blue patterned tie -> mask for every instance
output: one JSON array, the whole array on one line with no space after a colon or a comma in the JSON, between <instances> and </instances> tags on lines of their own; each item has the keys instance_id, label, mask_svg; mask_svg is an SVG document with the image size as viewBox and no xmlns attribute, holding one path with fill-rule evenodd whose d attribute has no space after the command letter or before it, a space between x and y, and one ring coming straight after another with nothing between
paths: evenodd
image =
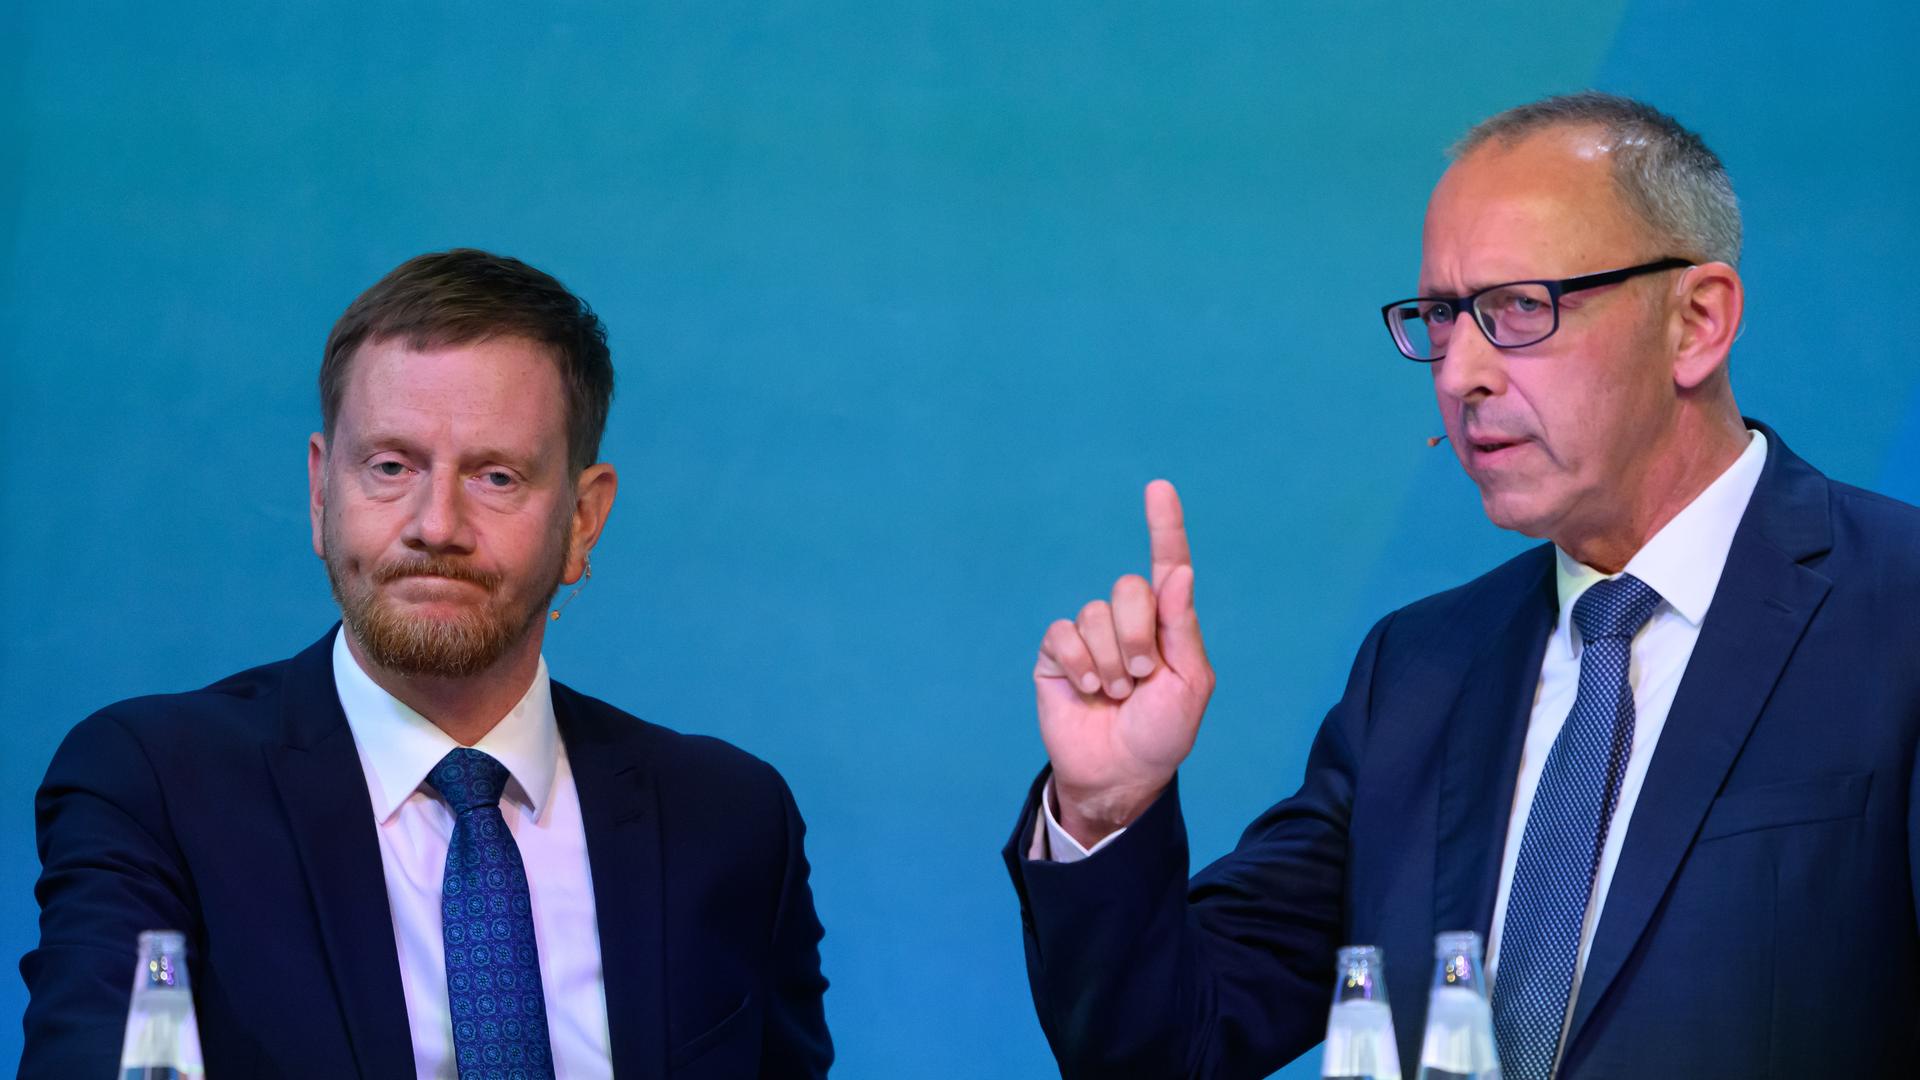
<instances>
[{"instance_id":1,"label":"blue patterned tie","mask_svg":"<svg viewBox=\"0 0 1920 1080\"><path fill-rule=\"evenodd\" d=\"M1575 603L1572 617L1584 640L1576 700L1549 754L1526 821L1504 923L1492 1004L1496 1037L1504 1080L1548 1080L1552 1073L1567 1012L1580 939L1594 880L1633 743L1636 711L1628 678L1631 641L1662 600L1657 592L1638 579L1626 574L1594 584Z\"/></svg>"},{"instance_id":2,"label":"blue patterned tie","mask_svg":"<svg viewBox=\"0 0 1920 1080\"><path fill-rule=\"evenodd\" d=\"M442 907L445 965L459 1080L551 1080L553 1072L529 891L521 856L498 807L509 773L500 762L470 747L450 751L426 778L457 814L444 874Z\"/></svg>"}]
</instances>

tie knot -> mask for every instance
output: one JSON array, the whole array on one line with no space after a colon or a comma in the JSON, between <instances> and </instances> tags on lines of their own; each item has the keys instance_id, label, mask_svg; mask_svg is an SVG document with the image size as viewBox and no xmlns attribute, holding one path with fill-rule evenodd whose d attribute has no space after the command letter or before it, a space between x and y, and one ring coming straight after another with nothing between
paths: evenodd
<instances>
[{"instance_id":1,"label":"tie knot","mask_svg":"<svg viewBox=\"0 0 1920 1080\"><path fill-rule=\"evenodd\" d=\"M1587 643L1607 638L1631 638L1649 619L1662 598L1653 588L1629 573L1594 584L1575 602L1573 620Z\"/></svg>"},{"instance_id":2,"label":"tie knot","mask_svg":"<svg viewBox=\"0 0 1920 1080\"><path fill-rule=\"evenodd\" d=\"M479 807L497 806L502 795L509 773L506 767L485 753L462 746L451 751L427 775L427 781L449 804L458 815Z\"/></svg>"}]
</instances>

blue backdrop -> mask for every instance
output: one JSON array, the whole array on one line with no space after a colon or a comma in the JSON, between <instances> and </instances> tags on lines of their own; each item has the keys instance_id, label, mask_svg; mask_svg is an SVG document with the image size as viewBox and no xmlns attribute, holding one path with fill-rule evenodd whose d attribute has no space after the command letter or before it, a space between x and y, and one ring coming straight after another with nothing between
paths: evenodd
<instances>
[{"instance_id":1,"label":"blue backdrop","mask_svg":"<svg viewBox=\"0 0 1920 1080\"><path fill-rule=\"evenodd\" d=\"M0 4L0 455L7 478L0 531L0 721L0 954L15 958L36 940L30 795L59 737L92 708L134 693L187 688L301 648L334 619L322 572L308 550L303 464L322 340L351 296L405 256L458 244L491 247L555 272L606 316L621 380L605 450L624 483L590 586L548 639L556 675L660 723L725 736L779 765L809 818L832 1020L845 1077L1045 1076L1052 1066L1025 992L1015 903L996 855L1041 753L1027 676L1043 626L1145 562L1140 485L1165 474L1185 493L1218 692L1184 784L1197 859L1222 853L1251 815L1296 785L1310 736L1367 625L1389 607L1467 578L1525 543L1490 527L1436 432L1427 374L1392 351L1375 308L1413 283L1424 200L1448 143L1476 118L1534 96L1592 86L1645 96L1701 131L1729 164L1747 211L1750 320L1734 361L1740 401L1837 478L1920 497L1920 378L1909 352L1907 256L1918 244L1912 5L1697 3L1351 3L577 3L83 4ZM0 1015L18 1017L25 990L0 980ZM0 1027L0 1061L17 1057L18 1027Z\"/></svg>"}]
</instances>

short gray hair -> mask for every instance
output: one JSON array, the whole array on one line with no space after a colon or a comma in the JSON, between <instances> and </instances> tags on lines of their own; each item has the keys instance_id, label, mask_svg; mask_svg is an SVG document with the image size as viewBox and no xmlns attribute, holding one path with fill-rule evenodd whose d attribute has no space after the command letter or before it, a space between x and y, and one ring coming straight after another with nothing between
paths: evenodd
<instances>
[{"instance_id":1,"label":"short gray hair","mask_svg":"<svg viewBox=\"0 0 1920 1080\"><path fill-rule=\"evenodd\" d=\"M1594 91L1545 98L1501 112L1475 125L1448 152L1457 161L1494 139L1509 147L1538 132L1556 128L1594 126L1601 128L1612 147L1612 179L1623 200L1661 240L1678 248L1657 253L1738 265L1743 237L1738 202L1723 164L1698 136L1668 115L1632 98Z\"/></svg>"}]
</instances>

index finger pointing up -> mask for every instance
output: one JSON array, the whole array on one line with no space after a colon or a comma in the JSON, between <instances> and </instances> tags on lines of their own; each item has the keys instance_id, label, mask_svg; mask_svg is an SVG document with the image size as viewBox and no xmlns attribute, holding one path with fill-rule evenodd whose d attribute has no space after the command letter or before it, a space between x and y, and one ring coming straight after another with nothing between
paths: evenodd
<instances>
[{"instance_id":1,"label":"index finger pointing up","mask_svg":"<svg viewBox=\"0 0 1920 1080\"><path fill-rule=\"evenodd\" d=\"M1157 593L1171 573L1178 567L1191 564L1190 548L1184 526L1182 506L1177 492L1171 483L1163 479L1156 479L1147 486L1145 494L1145 508L1150 537L1152 584Z\"/></svg>"}]
</instances>

